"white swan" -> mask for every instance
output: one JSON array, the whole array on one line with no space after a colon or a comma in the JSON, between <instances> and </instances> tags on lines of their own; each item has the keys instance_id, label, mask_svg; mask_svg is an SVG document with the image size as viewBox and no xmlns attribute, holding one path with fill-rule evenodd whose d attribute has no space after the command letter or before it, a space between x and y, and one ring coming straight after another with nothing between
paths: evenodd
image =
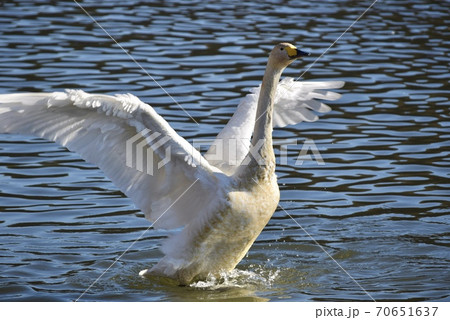
<instances>
[{"instance_id":1,"label":"white swan","mask_svg":"<svg viewBox=\"0 0 450 320\"><path fill-rule=\"evenodd\" d=\"M275 159L272 144L272 125L282 126L303 121L315 121L318 117L311 111L328 112L329 107L313 99L335 100L340 95L323 89L340 88L344 83L339 81L321 82L296 82L291 79L284 80L277 86L282 72L292 61L306 54L290 44L281 42L271 51L261 87L243 99L230 121L220 133L209 151L203 156L173 130L168 123L149 106L130 94L113 96L89 94L79 90L69 90L65 92L5 94L0 96L0 132L31 134L55 141L78 153L86 160L97 165L145 214L156 228L183 228L164 243L162 250L165 255L152 269L141 272L161 275L175 279L181 284L188 284L195 280L224 271L232 270L244 256L273 214L279 201L279 192L275 171ZM144 129L157 135L165 141L163 149L157 139L145 139L155 164L165 158L165 150L171 149L171 161L149 175L126 165L126 142ZM239 140L233 152L229 152L230 142ZM223 158L217 159L217 148L223 148Z\"/></svg>"}]
</instances>

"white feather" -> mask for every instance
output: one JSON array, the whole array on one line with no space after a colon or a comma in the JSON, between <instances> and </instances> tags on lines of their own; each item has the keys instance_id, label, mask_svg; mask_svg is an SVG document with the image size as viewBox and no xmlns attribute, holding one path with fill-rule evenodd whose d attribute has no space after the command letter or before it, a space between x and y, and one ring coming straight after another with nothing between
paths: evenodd
<instances>
[{"instance_id":1,"label":"white feather","mask_svg":"<svg viewBox=\"0 0 450 320\"><path fill-rule=\"evenodd\" d=\"M130 94L113 97L104 95L92 95L79 90L68 90L67 92L18 94L0 95L0 132L31 134L55 141L78 153L86 160L97 165L144 213L149 220L155 222L155 227L166 228L175 228L185 225L197 215L201 215L205 211L203 203L216 199L218 170L213 167L184 139L177 134L162 117L157 114L152 107L142 102L136 97ZM126 165L126 141L145 128L160 133L160 138L166 137L164 146L155 145L161 140L147 141L148 149L153 155L153 163L156 164L164 159L166 147L170 149L171 160L151 175ZM202 199L201 203L189 199ZM188 189L186 196L180 197Z\"/></svg>"}]
</instances>

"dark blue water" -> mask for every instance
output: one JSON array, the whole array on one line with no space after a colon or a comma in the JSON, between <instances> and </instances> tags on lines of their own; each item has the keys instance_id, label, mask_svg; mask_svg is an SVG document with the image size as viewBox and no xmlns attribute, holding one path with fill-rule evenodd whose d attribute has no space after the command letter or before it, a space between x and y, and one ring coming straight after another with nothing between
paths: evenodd
<instances>
[{"instance_id":1,"label":"dark blue water","mask_svg":"<svg viewBox=\"0 0 450 320\"><path fill-rule=\"evenodd\" d=\"M320 301L375 300L450 301L450 229L449 224L450 200L449 26L449 1L379 1L302 77L307 80L344 80L343 98L331 104L333 111L314 123L304 123L274 131L276 139L298 139L298 145L289 148L287 164L277 166L281 196L280 207L235 272L222 279L198 283L193 287L180 287L162 279L140 279L137 272L155 263L163 255L157 250L165 231L150 230L82 296L81 300L146 301L206 301L225 300ZM156 108L180 134L189 139L214 137L230 117L242 96L260 83L269 51L275 42L286 41L297 44L313 55L288 67L284 75L298 78L372 2L368 1L273 1L260 3L236 1L163 1L153 2L131 1L82 1L82 5L189 113L200 125L195 124L73 1L21 1L0 3L0 93L54 91L77 87L89 92L112 94L130 92ZM33 137L2 134L0 138L0 301L35 300L76 300L150 225L141 212L93 165L54 143ZM313 139L326 165L319 165L312 156L299 165L296 161L305 139Z\"/></svg>"}]
</instances>

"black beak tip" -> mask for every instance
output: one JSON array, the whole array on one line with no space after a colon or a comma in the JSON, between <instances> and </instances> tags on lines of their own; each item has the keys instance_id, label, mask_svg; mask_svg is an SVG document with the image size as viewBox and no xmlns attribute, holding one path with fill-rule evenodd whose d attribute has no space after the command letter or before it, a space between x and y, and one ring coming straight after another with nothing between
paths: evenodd
<instances>
[{"instance_id":1,"label":"black beak tip","mask_svg":"<svg viewBox=\"0 0 450 320\"><path fill-rule=\"evenodd\" d=\"M303 51L301 50L297 50L297 57L309 56L312 55L308 52Z\"/></svg>"}]
</instances>

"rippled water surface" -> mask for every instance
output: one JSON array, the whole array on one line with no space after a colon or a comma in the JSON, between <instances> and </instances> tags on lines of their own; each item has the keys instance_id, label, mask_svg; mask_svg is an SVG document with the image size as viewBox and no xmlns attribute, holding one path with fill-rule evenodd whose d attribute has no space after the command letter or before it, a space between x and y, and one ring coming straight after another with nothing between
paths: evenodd
<instances>
[{"instance_id":1,"label":"rippled water surface","mask_svg":"<svg viewBox=\"0 0 450 320\"><path fill-rule=\"evenodd\" d=\"M449 41L450 2L429 0L379 1L302 77L307 80L344 80L343 98L331 104L333 111L314 123L306 123L275 130L275 138L299 139L297 145L289 148L287 164L278 164L277 171L281 193L280 207L237 269L224 277L197 283L192 287L179 287L164 279L140 279L137 272L155 263L162 255L158 248L165 231L149 230L80 300L155 301L271 300L275 301L370 300L369 293L375 300L450 300L450 230L448 221L450 192ZM89 92L112 94L130 92L156 108L180 134L189 139L214 137L233 113L241 97L260 83L269 49L280 40L299 44L313 55L290 66L283 75L299 77L369 5L372 1L272 1L268 2L216 1L185 2L181 1L83 1L82 5L188 112L200 125L196 125L73 1L16 1L0 3L0 93L62 90L66 88L80 88ZM54 143L33 137L2 134L0 138L0 300L75 300L150 226L141 212L93 165ZM296 161L305 139L313 139L326 165L319 165L312 156L301 164Z\"/></svg>"}]
</instances>

